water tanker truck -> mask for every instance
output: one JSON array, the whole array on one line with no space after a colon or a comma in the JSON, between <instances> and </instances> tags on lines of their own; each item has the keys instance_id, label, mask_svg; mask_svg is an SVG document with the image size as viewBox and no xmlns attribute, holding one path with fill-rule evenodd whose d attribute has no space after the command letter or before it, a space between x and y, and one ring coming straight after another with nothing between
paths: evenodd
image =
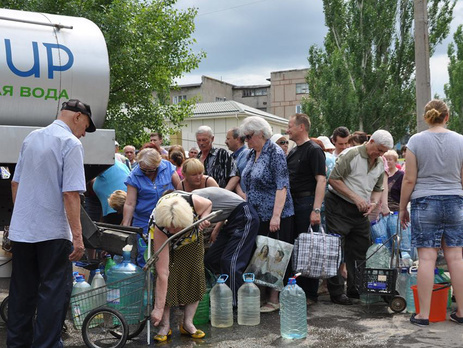
<instances>
[{"instance_id":1,"label":"water tanker truck","mask_svg":"<svg viewBox=\"0 0 463 348\"><path fill-rule=\"evenodd\" d=\"M9 224L12 212L11 181L22 143L26 136L35 129L49 125L57 116L64 101L73 98L79 99L90 105L92 110L92 118L97 128L102 127L106 113L109 94L109 62L105 40L99 28L89 20L81 18L30 12L0 9L0 165L2 172L0 183L0 229ZM81 138L85 153L84 161L87 180L91 179L114 163L114 130L97 129L97 131Z\"/></svg>"}]
</instances>

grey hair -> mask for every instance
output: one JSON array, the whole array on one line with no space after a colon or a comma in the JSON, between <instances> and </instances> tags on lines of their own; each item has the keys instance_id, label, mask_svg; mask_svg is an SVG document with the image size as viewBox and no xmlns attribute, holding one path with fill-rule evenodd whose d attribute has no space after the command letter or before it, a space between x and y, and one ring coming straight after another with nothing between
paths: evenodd
<instances>
[{"instance_id":1,"label":"grey hair","mask_svg":"<svg viewBox=\"0 0 463 348\"><path fill-rule=\"evenodd\" d=\"M263 138L267 140L271 138L272 134L272 130L270 124L266 120L261 117L257 116L250 116L243 120L242 124L240 126L240 136L244 136L251 133L262 134Z\"/></svg>"},{"instance_id":2,"label":"grey hair","mask_svg":"<svg viewBox=\"0 0 463 348\"><path fill-rule=\"evenodd\" d=\"M393 137L392 136L388 131L380 129L380 130L375 131L370 138L370 140L372 140L376 143L380 145L386 146L388 149L392 149L394 145Z\"/></svg>"},{"instance_id":3,"label":"grey hair","mask_svg":"<svg viewBox=\"0 0 463 348\"><path fill-rule=\"evenodd\" d=\"M206 134L210 136L210 137L214 136L214 134L212 128L208 126L204 125L202 126L200 126L196 132L195 135L202 134Z\"/></svg>"},{"instance_id":4,"label":"grey hair","mask_svg":"<svg viewBox=\"0 0 463 348\"><path fill-rule=\"evenodd\" d=\"M238 127L234 127L230 129L229 132L232 132L233 139L238 139L239 137L240 142L243 143L245 142L245 138L244 136L240 136L240 128Z\"/></svg>"}]
</instances>

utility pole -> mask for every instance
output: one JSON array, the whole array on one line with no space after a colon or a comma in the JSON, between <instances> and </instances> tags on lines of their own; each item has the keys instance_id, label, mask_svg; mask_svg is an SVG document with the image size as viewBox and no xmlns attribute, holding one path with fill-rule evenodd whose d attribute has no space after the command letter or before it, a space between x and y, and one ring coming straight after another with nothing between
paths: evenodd
<instances>
[{"instance_id":1,"label":"utility pole","mask_svg":"<svg viewBox=\"0 0 463 348\"><path fill-rule=\"evenodd\" d=\"M429 37L428 30L427 7L427 0L414 0L415 41L415 54L416 76L416 100L417 122L417 132L423 131L427 128L423 118L424 108L426 104L431 98L430 78L429 55Z\"/></svg>"}]
</instances>

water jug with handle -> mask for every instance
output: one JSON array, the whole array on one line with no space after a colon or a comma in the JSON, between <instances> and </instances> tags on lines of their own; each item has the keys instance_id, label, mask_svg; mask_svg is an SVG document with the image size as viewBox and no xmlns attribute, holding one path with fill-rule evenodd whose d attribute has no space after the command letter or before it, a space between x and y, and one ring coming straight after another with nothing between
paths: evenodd
<instances>
[{"instance_id":1,"label":"water jug with handle","mask_svg":"<svg viewBox=\"0 0 463 348\"><path fill-rule=\"evenodd\" d=\"M229 327L233 325L233 315L232 292L231 290L225 283L229 275L223 274L217 279L216 285L212 289L210 294L211 302L211 326L219 328L224 328Z\"/></svg>"},{"instance_id":2,"label":"water jug with handle","mask_svg":"<svg viewBox=\"0 0 463 348\"><path fill-rule=\"evenodd\" d=\"M244 273L243 276L244 284L239 288L238 293L238 325L248 325L250 326L257 325L260 323L260 291L258 287L254 284L255 277L253 273Z\"/></svg>"}]
</instances>

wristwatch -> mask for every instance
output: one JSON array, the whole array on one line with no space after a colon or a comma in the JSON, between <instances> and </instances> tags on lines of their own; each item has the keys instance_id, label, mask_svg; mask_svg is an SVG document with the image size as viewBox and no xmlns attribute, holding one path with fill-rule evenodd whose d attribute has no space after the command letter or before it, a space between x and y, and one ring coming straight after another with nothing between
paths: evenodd
<instances>
[{"instance_id":1,"label":"wristwatch","mask_svg":"<svg viewBox=\"0 0 463 348\"><path fill-rule=\"evenodd\" d=\"M313 211L314 212L318 214L320 214L321 211L320 208L314 208Z\"/></svg>"}]
</instances>

